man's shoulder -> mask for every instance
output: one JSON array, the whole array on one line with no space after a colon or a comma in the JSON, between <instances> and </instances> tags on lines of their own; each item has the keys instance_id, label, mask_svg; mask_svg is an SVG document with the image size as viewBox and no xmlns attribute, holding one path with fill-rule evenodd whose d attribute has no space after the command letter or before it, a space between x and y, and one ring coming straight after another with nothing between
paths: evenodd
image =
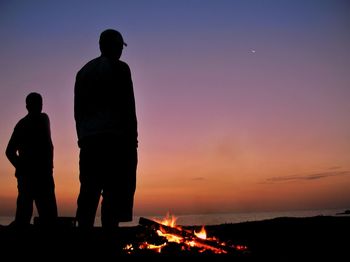
<instances>
[{"instance_id":1,"label":"man's shoulder","mask_svg":"<svg viewBox=\"0 0 350 262\"><path fill-rule=\"evenodd\" d=\"M25 124L28 120L29 118L28 114L26 115L19 120L16 125L16 126Z\"/></svg>"},{"instance_id":2,"label":"man's shoulder","mask_svg":"<svg viewBox=\"0 0 350 262\"><path fill-rule=\"evenodd\" d=\"M121 71L122 72L127 75L130 75L131 74L129 65L125 62L121 60L119 60L118 63L118 67Z\"/></svg>"},{"instance_id":3,"label":"man's shoulder","mask_svg":"<svg viewBox=\"0 0 350 262\"><path fill-rule=\"evenodd\" d=\"M91 60L88 62L78 71L77 76L84 77L84 76L93 74L93 72L99 72L104 71L108 72L108 68L109 69L113 70L115 64L119 65L117 66L118 70L122 70L122 72L128 73L129 75L130 71L129 65L125 62L120 60L114 61L102 56L96 58Z\"/></svg>"},{"instance_id":4,"label":"man's shoulder","mask_svg":"<svg viewBox=\"0 0 350 262\"><path fill-rule=\"evenodd\" d=\"M17 122L14 128L15 131L22 130L26 125L27 127L28 119L28 115L26 115Z\"/></svg>"},{"instance_id":5,"label":"man's shoulder","mask_svg":"<svg viewBox=\"0 0 350 262\"><path fill-rule=\"evenodd\" d=\"M99 57L97 57L89 61L84 65L82 67L78 72L78 74L81 74L85 72L93 70L101 61L100 62L101 58Z\"/></svg>"},{"instance_id":6,"label":"man's shoulder","mask_svg":"<svg viewBox=\"0 0 350 262\"><path fill-rule=\"evenodd\" d=\"M49 122L49 117L47 113L43 112L41 112L40 115L39 115L34 118L32 117L28 114L19 120L16 125L15 128L21 128L28 125L31 125L31 123L39 121Z\"/></svg>"},{"instance_id":7,"label":"man's shoulder","mask_svg":"<svg viewBox=\"0 0 350 262\"><path fill-rule=\"evenodd\" d=\"M125 62L121 60L118 60L118 62L120 66L125 68L128 69L129 69L129 65Z\"/></svg>"},{"instance_id":8,"label":"man's shoulder","mask_svg":"<svg viewBox=\"0 0 350 262\"><path fill-rule=\"evenodd\" d=\"M40 115L43 120L45 121L49 121L49 117L47 113L43 112L40 114Z\"/></svg>"}]
</instances>

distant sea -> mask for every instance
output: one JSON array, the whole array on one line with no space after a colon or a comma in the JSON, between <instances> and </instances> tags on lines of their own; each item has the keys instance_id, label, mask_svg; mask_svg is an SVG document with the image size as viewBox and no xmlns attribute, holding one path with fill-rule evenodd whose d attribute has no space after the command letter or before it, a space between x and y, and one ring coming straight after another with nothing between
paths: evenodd
<instances>
[{"instance_id":1,"label":"distant sea","mask_svg":"<svg viewBox=\"0 0 350 262\"><path fill-rule=\"evenodd\" d=\"M324 216L338 216L337 214L345 211L345 209L324 209L320 210L307 210L287 211L253 212L231 213L221 213L201 214L197 214L179 215L173 214L176 218L176 224L185 226L198 225L215 225L235 223L245 222L252 221L258 221L267 219L271 219L279 217L301 217ZM139 217L135 217L133 221L129 223L123 223L128 226L130 225L133 226L138 225ZM146 218L151 219L157 219L161 220L165 218L166 214L162 216L145 216Z\"/></svg>"},{"instance_id":2,"label":"distant sea","mask_svg":"<svg viewBox=\"0 0 350 262\"><path fill-rule=\"evenodd\" d=\"M324 209L320 210L304 210L284 211L262 212L255 212L233 213L222 213L200 214L194 214L178 215L169 213L176 218L176 225L188 226L215 225L235 223L253 221L258 221L267 219L271 219L279 217L302 217L325 216L338 216L337 214L345 211L347 209ZM0 225L8 225L13 219L14 217L0 216ZM131 222L123 223L119 226L137 226L140 216L135 216ZM167 214L163 214L165 215L141 216L150 219L156 219L161 220L165 218ZM100 221L100 217L96 217L95 226L101 226Z\"/></svg>"}]
</instances>

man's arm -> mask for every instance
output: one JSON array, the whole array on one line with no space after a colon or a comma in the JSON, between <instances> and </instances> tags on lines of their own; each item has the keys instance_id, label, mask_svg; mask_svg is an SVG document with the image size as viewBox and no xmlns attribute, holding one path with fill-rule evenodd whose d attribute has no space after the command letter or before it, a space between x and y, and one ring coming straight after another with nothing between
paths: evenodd
<instances>
[{"instance_id":1,"label":"man's arm","mask_svg":"<svg viewBox=\"0 0 350 262\"><path fill-rule=\"evenodd\" d=\"M135 139L136 147L138 147L138 127L136 111L136 105L135 101L134 88L130 69L128 65L126 65L127 83L127 101L129 101L128 105L127 103L128 108L127 112L129 113L130 128L130 135Z\"/></svg>"},{"instance_id":2,"label":"man's arm","mask_svg":"<svg viewBox=\"0 0 350 262\"><path fill-rule=\"evenodd\" d=\"M49 162L50 166L51 167L53 168L54 150L53 141L52 143L51 133L50 120L47 114L46 113L42 113L44 118L46 128L46 132L47 140L46 142L48 147L48 155L47 153L48 158L47 158Z\"/></svg>"},{"instance_id":3,"label":"man's arm","mask_svg":"<svg viewBox=\"0 0 350 262\"><path fill-rule=\"evenodd\" d=\"M15 133L15 131L14 131L10 139L5 152L8 159L15 168L17 168L19 163L19 157L17 153L18 149L17 141Z\"/></svg>"}]
</instances>

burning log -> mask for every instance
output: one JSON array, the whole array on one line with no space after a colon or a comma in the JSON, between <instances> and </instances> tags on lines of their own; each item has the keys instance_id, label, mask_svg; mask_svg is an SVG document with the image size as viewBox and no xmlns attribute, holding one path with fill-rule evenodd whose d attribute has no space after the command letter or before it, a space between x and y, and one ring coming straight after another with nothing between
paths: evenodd
<instances>
[{"instance_id":1,"label":"burning log","mask_svg":"<svg viewBox=\"0 0 350 262\"><path fill-rule=\"evenodd\" d=\"M146 227L155 231L160 231L164 234L168 234L173 235L176 237L182 238L184 243L192 247L196 247L200 249L207 250L211 251L217 254L224 254L237 252L237 248L230 246L222 244L220 242L208 239L204 239L196 236L192 231L178 226L176 227L168 226L146 218L140 216L139 223L140 225Z\"/></svg>"}]
</instances>

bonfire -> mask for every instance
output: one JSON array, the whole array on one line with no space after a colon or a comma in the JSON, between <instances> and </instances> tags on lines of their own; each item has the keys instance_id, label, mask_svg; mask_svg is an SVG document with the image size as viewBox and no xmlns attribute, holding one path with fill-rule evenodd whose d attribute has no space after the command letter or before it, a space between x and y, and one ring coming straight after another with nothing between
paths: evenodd
<instances>
[{"instance_id":1,"label":"bonfire","mask_svg":"<svg viewBox=\"0 0 350 262\"><path fill-rule=\"evenodd\" d=\"M128 244L123 249L129 254L139 253L144 251L148 252L163 253L190 252L195 253L226 254L235 254L239 252L243 253L248 251L247 246L230 244L220 240L214 236L208 236L205 227L203 226L197 231L194 229L190 229L176 224L176 217L168 213L165 218L160 220L156 219L151 220L143 217L139 218L139 225L144 227L143 234L137 238L141 240Z\"/></svg>"}]
</instances>

